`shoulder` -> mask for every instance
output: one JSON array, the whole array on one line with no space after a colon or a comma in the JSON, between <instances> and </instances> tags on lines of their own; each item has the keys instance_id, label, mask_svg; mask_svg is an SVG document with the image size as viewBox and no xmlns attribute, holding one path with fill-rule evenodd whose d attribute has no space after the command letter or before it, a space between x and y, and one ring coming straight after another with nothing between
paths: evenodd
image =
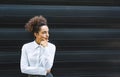
<instances>
[{"instance_id":1,"label":"shoulder","mask_svg":"<svg viewBox=\"0 0 120 77\"><path fill-rule=\"evenodd\" d=\"M22 47L23 48L28 48L32 47L33 43L34 42L27 42L29 43L25 43Z\"/></svg>"},{"instance_id":2,"label":"shoulder","mask_svg":"<svg viewBox=\"0 0 120 77\"><path fill-rule=\"evenodd\" d=\"M56 50L56 46L53 44L49 42L48 41L48 45L51 50L55 52Z\"/></svg>"},{"instance_id":3,"label":"shoulder","mask_svg":"<svg viewBox=\"0 0 120 77\"><path fill-rule=\"evenodd\" d=\"M51 54L55 54L56 50L56 46L53 44L49 42L48 43L48 47L51 53Z\"/></svg>"},{"instance_id":4,"label":"shoulder","mask_svg":"<svg viewBox=\"0 0 120 77\"><path fill-rule=\"evenodd\" d=\"M48 46L56 48L56 46L52 43L48 42Z\"/></svg>"}]
</instances>

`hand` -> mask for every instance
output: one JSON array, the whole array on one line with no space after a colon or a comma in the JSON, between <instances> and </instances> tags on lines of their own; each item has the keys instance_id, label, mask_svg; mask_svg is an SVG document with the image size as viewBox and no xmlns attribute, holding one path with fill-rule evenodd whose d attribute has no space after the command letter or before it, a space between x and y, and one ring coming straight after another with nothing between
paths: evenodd
<instances>
[{"instance_id":1,"label":"hand","mask_svg":"<svg viewBox=\"0 0 120 77\"><path fill-rule=\"evenodd\" d=\"M48 44L48 40L43 39L40 44L41 45L44 47L46 47Z\"/></svg>"},{"instance_id":2,"label":"hand","mask_svg":"<svg viewBox=\"0 0 120 77\"><path fill-rule=\"evenodd\" d=\"M52 70L47 70L47 73L50 73L51 71Z\"/></svg>"}]
</instances>

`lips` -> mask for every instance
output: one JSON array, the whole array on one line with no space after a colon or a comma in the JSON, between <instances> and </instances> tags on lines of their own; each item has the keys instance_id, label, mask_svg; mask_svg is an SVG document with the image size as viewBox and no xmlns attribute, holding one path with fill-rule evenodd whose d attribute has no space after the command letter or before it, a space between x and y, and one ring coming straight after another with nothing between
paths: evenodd
<instances>
[{"instance_id":1,"label":"lips","mask_svg":"<svg viewBox=\"0 0 120 77\"><path fill-rule=\"evenodd\" d=\"M48 38L45 38L45 40L48 40Z\"/></svg>"}]
</instances>

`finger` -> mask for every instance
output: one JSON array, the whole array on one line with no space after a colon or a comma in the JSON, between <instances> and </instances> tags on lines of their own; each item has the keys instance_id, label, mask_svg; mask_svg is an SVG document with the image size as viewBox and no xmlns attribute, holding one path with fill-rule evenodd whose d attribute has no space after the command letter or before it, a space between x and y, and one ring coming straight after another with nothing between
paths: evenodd
<instances>
[{"instance_id":1,"label":"finger","mask_svg":"<svg viewBox=\"0 0 120 77\"><path fill-rule=\"evenodd\" d=\"M45 41L45 38L42 38L42 41Z\"/></svg>"}]
</instances>

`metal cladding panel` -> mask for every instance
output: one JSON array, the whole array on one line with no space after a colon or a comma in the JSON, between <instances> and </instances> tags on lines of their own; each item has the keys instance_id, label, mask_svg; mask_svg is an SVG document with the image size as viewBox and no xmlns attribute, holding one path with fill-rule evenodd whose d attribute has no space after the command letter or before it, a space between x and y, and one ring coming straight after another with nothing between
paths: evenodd
<instances>
[{"instance_id":1,"label":"metal cladding panel","mask_svg":"<svg viewBox=\"0 0 120 77\"><path fill-rule=\"evenodd\" d=\"M55 77L119 77L120 67L120 35L120 7L118 6L109 6L107 5L108 1L106 1L106 6L74 6L68 5L70 6L60 5L27 5L23 4L19 5L15 2L17 4L12 4L12 0L9 5L1 3L0 8L0 77L25 77L26 75L21 74L19 66L21 50L21 48L23 44L34 40L33 35L24 30L24 26L27 21L32 17L36 15L41 15L45 16L48 20L48 25L50 29L50 42L54 43L56 45L57 49L55 57L55 62L52 71ZM38 0L35 0L35 1L30 0L34 2ZM2 1L3 3L6 1Z\"/></svg>"}]
</instances>

